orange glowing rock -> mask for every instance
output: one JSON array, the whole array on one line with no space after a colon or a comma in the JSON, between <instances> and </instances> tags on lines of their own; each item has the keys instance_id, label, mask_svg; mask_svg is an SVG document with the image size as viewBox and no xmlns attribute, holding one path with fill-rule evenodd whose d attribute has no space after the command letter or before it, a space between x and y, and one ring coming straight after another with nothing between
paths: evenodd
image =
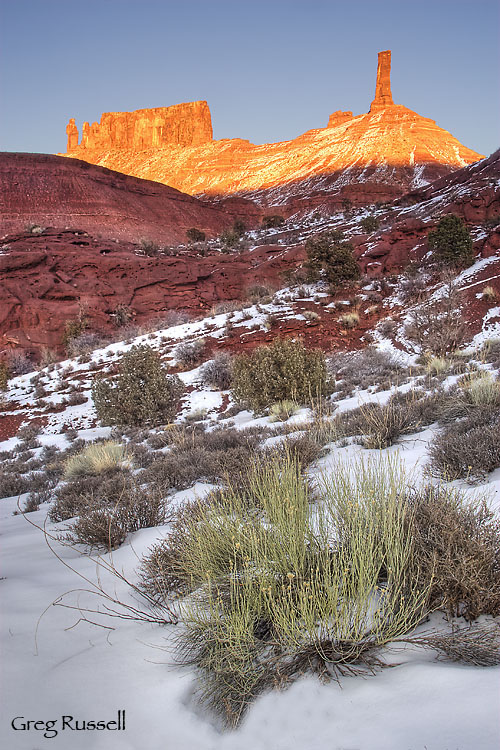
<instances>
[{"instance_id":1,"label":"orange glowing rock","mask_svg":"<svg viewBox=\"0 0 500 750\"><path fill-rule=\"evenodd\" d=\"M67 152L72 156L134 176L165 183L188 194L220 196L238 194L255 200L264 205L288 205L316 194L341 195L355 186L363 201L386 200L480 159L481 155L465 147L447 131L438 127L435 122L393 102L390 81L391 51L379 52L375 96L368 114L353 116L352 112L337 111L330 116L327 127L311 130L290 141L260 145L239 139L213 140L209 108L205 101L129 113L106 113L99 124L84 123L82 143Z\"/></svg>"}]
</instances>

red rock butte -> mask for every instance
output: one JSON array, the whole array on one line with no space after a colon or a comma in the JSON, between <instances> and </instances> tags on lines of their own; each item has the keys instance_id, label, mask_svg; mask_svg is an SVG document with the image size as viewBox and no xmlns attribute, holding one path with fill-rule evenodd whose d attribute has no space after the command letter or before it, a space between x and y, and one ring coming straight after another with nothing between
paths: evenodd
<instances>
[{"instance_id":1,"label":"red rock butte","mask_svg":"<svg viewBox=\"0 0 500 750\"><path fill-rule=\"evenodd\" d=\"M84 123L81 141L73 118L67 127L68 143L67 155L134 176L163 183L192 195L221 196L235 194L255 200L263 205L281 205L296 209L304 199L308 204L327 195L330 201L348 197L359 203L390 199L423 185L456 169L479 160L483 156L467 148L433 121L401 105L394 104L391 91L391 51L379 52L375 92L369 113L354 116L352 112L336 111L330 116L327 127L311 130L290 141L260 145L239 139L213 140L209 105L202 101L161 108L103 114L100 123Z\"/></svg>"}]
</instances>

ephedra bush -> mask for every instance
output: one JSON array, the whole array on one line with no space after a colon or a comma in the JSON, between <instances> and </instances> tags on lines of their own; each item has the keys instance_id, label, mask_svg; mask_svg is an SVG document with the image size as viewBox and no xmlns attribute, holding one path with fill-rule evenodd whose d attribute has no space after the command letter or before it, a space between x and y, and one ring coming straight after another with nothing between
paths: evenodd
<instances>
[{"instance_id":1,"label":"ephedra bush","mask_svg":"<svg viewBox=\"0 0 500 750\"><path fill-rule=\"evenodd\" d=\"M484 526L483 516L458 513L447 527L446 537L437 541L445 563L436 568L432 550L449 503L443 501L437 514L422 496L417 499L399 462L390 460L335 467L335 471L318 483L321 500L311 509L312 497L296 461L289 454L254 466L243 489L226 489L179 511L173 534L151 552L142 565L143 582L151 598L160 601L173 595L184 597L180 614L184 628L176 639L178 660L183 664L194 666L200 671L199 699L231 725L237 724L254 698L267 689L282 686L308 671L326 678L371 672L384 666L379 650L392 640L411 640L411 630L426 616L430 601L454 612L471 593L476 599L471 614L477 616L478 573L482 564L495 594L489 598L488 611L495 612L499 609L499 576L495 558L490 554L500 535L492 528L486 530L481 554L472 574L466 564L475 545L468 545L469 522ZM450 643L433 642L423 644L449 652ZM463 577L465 584L458 586L453 574ZM453 552L459 550L461 561L453 561ZM499 660L495 649L487 658ZM254 510L248 513L251 498Z\"/></svg>"}]
</instances>

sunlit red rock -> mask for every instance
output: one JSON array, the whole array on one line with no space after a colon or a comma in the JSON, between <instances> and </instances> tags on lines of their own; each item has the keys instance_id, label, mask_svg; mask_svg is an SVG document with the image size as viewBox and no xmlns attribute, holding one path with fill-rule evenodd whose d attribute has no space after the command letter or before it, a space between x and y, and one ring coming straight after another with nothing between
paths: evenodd
<instances>
[{"instance_id":1,"label":"sunlit red rock","mask_svg":"<svg viewBox=\"0 0 500 750\"><path fill-rule=\"evenodd\" d=\"M390 50L379 53L375 96L368 114L353 116L351 112L334 111L325 127L311 130L290 141L260 145L239 139L212 141L206 125L204 140L189 139L169 141L155 136L155 110L140 110L141 116L147 118L147 137L137 136L136 129L120 125L139 113L113 113L102 116L99 133L84 135L84 143L72 151L70 155L132 175L164 183L192 195L218 196L238 193L266 206L281 205L287 214L317 205L338 208L346 195L355 204L392 199L456 169L477 161L481 155L469 149L431 119L422 117L408 108L393 103L390 84ZM199 123L198 103L192 103L193 111L185 110L187 119L180 128L197 130ZM203 122L209 119L208 105L203 101Z\"/></svg>"}]
</instances>

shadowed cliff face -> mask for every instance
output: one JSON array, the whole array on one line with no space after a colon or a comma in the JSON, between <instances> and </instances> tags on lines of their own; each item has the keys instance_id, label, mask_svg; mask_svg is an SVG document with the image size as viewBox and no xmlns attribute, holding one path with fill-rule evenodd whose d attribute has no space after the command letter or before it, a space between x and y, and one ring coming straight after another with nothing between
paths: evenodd
<instances>
[{"instance_id":1,"label":"shadowed cliff face","mask_svg":"<svg viewBox=\"0 0 500 750\"><path fill-rule=\"evenodd\" d=\"M368 114L353 116L352 112L337 111L330 116L328 127L312 130L290 141L258 145L239 139L212 141L211 137L204 140L164 140L150 136L137 147L130 130L118 124L140 113L119 113L103 115L101 129L112 134L103 146L98 138L88 139L76 148L68 130L70 155L132 175L164 183L192 195L243 195L265 206L276 205L286 206L300 198L322 191L340 198L351 186L361 186L354 194L354 203L367 202L385 185L387 195L394 197L480 159L480 155L464 146L448 132L437 126L435 122L393 102L390 81L391 52L387 50L379 54L375 95ZM193 132L204 132L208 108L205 102L196 102L191 105L177 105L183 108L179 128L186 128L189 116ZM140 110L142 118L150 112L149 123L154 123L157 110Z\"/></svg>"}]
</instances>

